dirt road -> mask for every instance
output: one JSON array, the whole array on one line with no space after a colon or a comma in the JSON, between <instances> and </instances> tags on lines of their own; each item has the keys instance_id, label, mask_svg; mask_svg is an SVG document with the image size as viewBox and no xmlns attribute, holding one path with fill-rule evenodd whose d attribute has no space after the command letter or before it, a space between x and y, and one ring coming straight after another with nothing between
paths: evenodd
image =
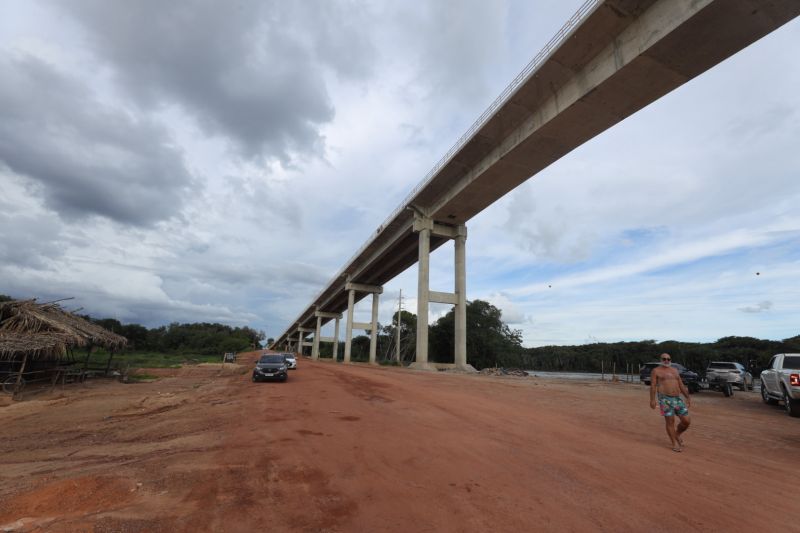
<instances>
[{"instance_id":1,"label":"dirt road","mask_svg":"<svg viewBox=\"0 0 800 533\"><path fill-rule=\"evenodd\" d=\"M205 365L165 371L157 382L129 385L99 381L0 405L0 531L228 531L438 531L796 531L800 505L796 490L800 461L800 422L761 402L756 393L737 393L732 399L707 391L694 396L693 422L683 454L670 451L660 416L649 409L646 388L636 384L555 382L539 379L436 374L301 360L287 383L250 383L248 366Z\"/></svg>"}]
</instances>

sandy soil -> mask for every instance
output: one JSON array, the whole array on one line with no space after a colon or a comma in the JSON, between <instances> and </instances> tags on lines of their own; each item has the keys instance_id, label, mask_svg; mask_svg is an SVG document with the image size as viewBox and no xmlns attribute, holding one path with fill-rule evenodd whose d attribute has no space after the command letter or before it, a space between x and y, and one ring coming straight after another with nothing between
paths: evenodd
<instances>
[{"instance_id":1,"label":"sandy soil","mask_svg":"<svg viewBox=\"0 0 800 533\"><path fill-rule=\"evenodd\" d=\"M738 393L732 398L709 392L697 393L684 453L670 451L660 416L649 408L646 388L627 383L568 383L541 379L452 375L301 360L287 383L250 383L250 355L243 365L204 365L176 370L147 371L165 376L154 382L127 385L99 380L0 404L0 531L232 531L668 531L797 531L800 509L796 478L800 469L800 422L761 402L757 393Z\"/></svg>"}]
</instances>

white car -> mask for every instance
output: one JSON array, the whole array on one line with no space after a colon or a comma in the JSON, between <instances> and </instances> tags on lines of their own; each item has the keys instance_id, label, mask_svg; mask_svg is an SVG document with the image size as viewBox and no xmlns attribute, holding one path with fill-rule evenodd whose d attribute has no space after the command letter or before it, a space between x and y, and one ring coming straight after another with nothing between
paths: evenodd
<instances>
[{"instance_id":1,"label":"white car","mask_svg":"<svg viewBox=\"0 0 800 533\"><path fill-rule=\"evenodd\" d=\"M735 362L710 362L706 370L706 377L707 381L711 382L719 380L733 384L743 391L748 390L753 390L753 377L751 373L747 371L742 364Z\"/></svg>"},{"instance_id":2,"label":"white car","mask_svg":"<svg viewBox=\"0 0 800 533\"><path fill-rule=\"evenodd\" d=\"M284 355L287 363L288 369L295 369L297 368L297 364L296 357L294 353L284 353L281 355Z\"/></svg>"}]
</instances>

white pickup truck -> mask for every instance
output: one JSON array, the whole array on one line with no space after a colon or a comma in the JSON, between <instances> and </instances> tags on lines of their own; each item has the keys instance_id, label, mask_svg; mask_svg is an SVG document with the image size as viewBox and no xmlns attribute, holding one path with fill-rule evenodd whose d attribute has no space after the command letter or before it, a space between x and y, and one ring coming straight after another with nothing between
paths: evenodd
<instances>
[{"instance_id":1,"label":"white pickup truck","mask_svg":"<svg viewBox=\"0 0 800 533\"><path fill-rule=\"evenodd\" d=\"M761 372L761 393L764 403L775 404L783 400L788 415L795 417L800 417L800 354L778 354L773 356L767 368Z\"/></svg>"}]
</instances>

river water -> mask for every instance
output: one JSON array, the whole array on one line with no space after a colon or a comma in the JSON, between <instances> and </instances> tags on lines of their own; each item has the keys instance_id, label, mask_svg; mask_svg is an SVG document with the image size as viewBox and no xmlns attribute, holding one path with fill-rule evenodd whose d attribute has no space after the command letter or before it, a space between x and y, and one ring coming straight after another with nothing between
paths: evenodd
<instances>
[{"instance_id":1,"label":"river water","mask_svg":"<svg viewBox=\"0 0 800 533\"><path fill-rule=\"evenodd\" d=\"M527 370L528 375L543 378L567 379L582 380L595 380L599 381L603 378L603 374L597 373L567 372L537 371ZM621 381L626 381L630 377L623 375L617 374L618 379ZM605 380L609 381L613 378L611 374L606 373L604 377ZM633 381L637 383L639 382L639 378L638 373L633 376Z\"/></svg>"}]
</instances>

